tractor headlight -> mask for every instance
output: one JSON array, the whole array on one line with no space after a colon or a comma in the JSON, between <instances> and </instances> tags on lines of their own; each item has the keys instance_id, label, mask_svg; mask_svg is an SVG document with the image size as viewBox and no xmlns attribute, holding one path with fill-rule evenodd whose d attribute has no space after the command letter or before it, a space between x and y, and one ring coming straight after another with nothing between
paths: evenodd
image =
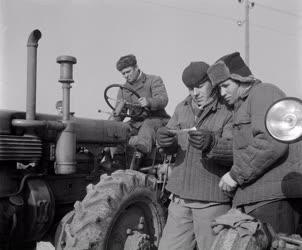
<instances>
[{"instance_id":1,"label":"tractor headlight","mask_svg":"<svg viewBox=\"0 0 302 250\"><path fill-rule=\"evenodd\" d=\"M300 99L292 97L288 97L280 100L271 105L266 113L265 118L265 125L267 130L272 137L280 141L289 143L294 142L302 138L302 102Z\"/></svg>"}]
</instances>

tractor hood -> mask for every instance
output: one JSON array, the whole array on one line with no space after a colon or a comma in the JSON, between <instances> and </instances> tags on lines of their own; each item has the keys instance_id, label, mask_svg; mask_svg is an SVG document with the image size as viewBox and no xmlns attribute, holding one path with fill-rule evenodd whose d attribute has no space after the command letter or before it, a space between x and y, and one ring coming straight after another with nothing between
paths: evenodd
<instances>
[{"instance_id":1,"label":"tractor hood","mask_svg":"<svg viewBox=\"0 0 302 250\"><path fill-rule=\"evenodd\" d=\"M73 117L71 120L75 125L76 138L77 142L83 143L106 144L117 143L121 143L125 142L129 139L130 135L130 126L122 122L103 120L80 118ZM11 135L15 134L19 135L23 135L24 131L22 128L14 128L12 125L12 119L25 119L27 113L18 111L8 110L0 110L0 135ZM59 131L50 128L44 127L36 128L37 135L43 140L50 141L56 141ZM36 114L36 120L45 121L61 121L62 117L57 115L43 114Z\"/></svg>"}]
</instances>

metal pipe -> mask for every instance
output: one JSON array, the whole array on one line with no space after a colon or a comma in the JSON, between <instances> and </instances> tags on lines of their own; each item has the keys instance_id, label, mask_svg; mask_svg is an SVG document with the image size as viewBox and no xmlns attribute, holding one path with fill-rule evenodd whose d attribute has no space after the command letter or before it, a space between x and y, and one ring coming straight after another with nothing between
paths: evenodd
<instances>
[{"instance_id":1,"label":"metal pipe","mask_svg":"<svg viewBox=\"0 0 302 250\"><path fill-rule=\"evenodd\" d=\"M251 1L247 0L245 2L245 62L248 67L249 65L249 51L250 47L249 42L250 38L249 37L249 14L250 6L250 2Z\"/></svg>"},{"instance_id":2,"label":"metal pipe","mask_svg":"<svg viewBox=\"0 0 302 250\"><path fill-rule=\"evenodd\" d=\"M41 37L41 32L37 29L33 31L32 31L28 39L27 46L27 89L26 110L26 119L29 120L35 120L36 112L36 84L37 62L37 52L38 42Z\"/></svg>"},{"instance_id":3,"label":"metal pipe","mask_svg":"<svg viewBox=\"0 0 302 250\"><path fill-rule=\"evenodd\" d=\"M75 57L69 56L58 56L57 61L60 65L60 77L59 82L63 83L62 84L63 94L63 122L66 127L60 134L57 141L56 148L56 157L55 174L71 174L76 172L76 138L75 125L74 121L70 120L70 93L71 83L74 83L73 76L73 66L77 61Z\"/></svg>"},{"instance_id":4,"label":"metal pipe","mask_svg":"<svg viewBox=\"0 0 302 250\"><path fill-rule=\"evenodd\" d=\"M22 191L23 192L25 184L27 180L27 179L31 178L35 178L45 176L45 174L37 174L31 173L29 174L25 174L27 175L23 176L18 189L16 192L12 193L8 193L0 196L1 199L19 195Z\"/></svg>"},{"instance_id":5,"label":"metal pipe","mask_svg":"<svg viewBox=\"0 0 302 250\"><path fill-rule=\"evenodd\" d=\"M301 247L302 245L302 240L300 239L298 239L292 238L288 236L283 236L279 235L279 237L280 239L285 241L286 242L294 244L297 246Z\"/></svg>"},{"instance_id":6,"label":"metal pipe","mask_svg":"<svg viewBox=\"0 0 302 250\"><path fill-rule=\"evenodd\" d=\"M58 131L63 130L66 126L65 124L59 121L54 121L36 120L31 120L17 119L13 119L12 121L12 125L16 127L29 128L35 128L44 127L47 129L57 130Z\"/></svg>"},{"instance_id":7,"label":"metal pipe","mask_svg":"<svg viewBox=\"0 0 302 250\"><path fill-rule=\"evenodd\" d=\"M76 64L77 61L75 57L69 56L59 56L58 58L57 56L57 61L60 65L60 77L59 82L63 83L62 84L63 94L63 121L67 121L70 120L70 93L71 83L73 83L74 82L73 77L73 64Z\"/></svg>"},{"instance_id":8,"label":"metal pipe","mask_svg":"<svg viewBox=\"0 0 302 250\"><path fill-rule=\"evenodd\" d=\"M63 95L63 121L67 121L70 120L70 91L71 85L68 83L62 83Z\"/></svg>"}]
</instances>

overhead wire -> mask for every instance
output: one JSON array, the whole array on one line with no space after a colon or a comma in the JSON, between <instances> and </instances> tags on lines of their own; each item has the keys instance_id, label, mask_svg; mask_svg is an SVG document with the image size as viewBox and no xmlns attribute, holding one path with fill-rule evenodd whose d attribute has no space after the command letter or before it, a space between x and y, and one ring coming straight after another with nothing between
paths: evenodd
<instances>
[{"instance_id":1,"label":"overhead wire","mask_svg":"<svg viewBox=\"0 0 302 250\"><path fill-rule=\"evenodd\" d=\"M263 25L255 23L249 23L253 26L257 28L264 29L262 30L267 30L277 33L282 34L293 37L297 37L299 35L295 33L290 33L278 30L278 29L273 28Z\"/></svg>"},{"instance_id":2,"label":"overhead wire","mask_svg":"<svg viewBox=\"0 0 302 250\"><path fill-rule=\"evenodd\" d=\"M145 0L138 0L136 1L141 3L141 2L152 5L155 5L167 8L174 9L179 11L183 11L192 13L204 15L212 17L217 17L215 18L223 19L228 21L237 22L237 19L232 17L225 16L214 14L216 13L211 13L202 11L189 9L180 7L167 4L159 3L153 1Z\"/></svg>"},{"instance_id":3,"label":"overhead wire","mask_svg":"<svg viewBox=\"0 0 302 250\"><path fill-rule=\"evenodd\" d=\"M255 5L253 6L260 7L266 9L270 11L276 12L287 15L295 17L302 17L301 15L291 12L282 10L271 6L265 5L261 3L259 3L255 1L253 1ZM254 23L252 23L250 24L261 29L269 30L273 32L278 32L276 33L284 34L288 36L295 37L299 36L298 35L297 33L290 33L283 31L278 30L280 29L274 29L276 28L269 27L265 25Z\"/></svg>"},{"instance_id":4,"label":"overhead wire","mask_svg":"<svg viewBox=\"0 0 302 250\"><path fill-rule=\"evenodd\" d=\"M179 11L183 11L207 16L221 19L234 22L237 23L238 19L231 17L220 15L219 15L212 13L189 9L172 5L160 3L149 0L134 0L140 3L143 3L151 5L158 6L166 8L174 9ZM282 34L293 37L297 37L297 34L293 33L288 33L283 31L263 25L251 22L250 21L250 25L256 27L260 29L268 30L277 33ZM294 15L294 13L283 11L279 9L275 8L270 8L275 11L280 11L283 13L290 14ZM264 7L269 9L269 6L264 5L257 2L255 2L256 6L260 5L258 6ZM298 14L295 15L299 16Z\"/></svg>"},{"instance_id":5,"label":"overhead wire","mask_svg":"<svg viewBox=\"0 0 302 250\"><path fill-rule=\"evenodd\" d=\"M276 12L290 16L300 18L302 18L302 15L301 15L297 13L292 12L285 10L284 10L270 6L257 2L255 2L256 5L265 9Z\"/></svg>"}]
</instances>

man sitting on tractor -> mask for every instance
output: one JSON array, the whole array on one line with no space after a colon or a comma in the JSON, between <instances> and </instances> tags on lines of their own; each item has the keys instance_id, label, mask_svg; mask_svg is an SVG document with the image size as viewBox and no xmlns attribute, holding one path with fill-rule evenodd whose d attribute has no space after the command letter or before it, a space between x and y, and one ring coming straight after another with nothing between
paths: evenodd
<instances>
[{"instance_id":1,"label":"man sitting on tractor","mask_svg":"<svg viewBox=\"0 0 302 250\"><path fill-rule=\"evenodd\" d=\"M135 154L138 159L142 159L144 154L149 154L155 144L155 136L156 130L160 127L165 126L170 116L166 113L165 108L168 102L168 97L166 89L161 77L153 75L149 75L142 72L138 67L136 57L131 54L122 57L116 62L116 67L121 73L127 82L120 86L117 96L117 100L115 108L112 118L118 121L123 121L128 113L131 118L128 122L132 130L132 136L129 141L130 146L134 147L136 151Z\"/></svg>"}]
</instances>

